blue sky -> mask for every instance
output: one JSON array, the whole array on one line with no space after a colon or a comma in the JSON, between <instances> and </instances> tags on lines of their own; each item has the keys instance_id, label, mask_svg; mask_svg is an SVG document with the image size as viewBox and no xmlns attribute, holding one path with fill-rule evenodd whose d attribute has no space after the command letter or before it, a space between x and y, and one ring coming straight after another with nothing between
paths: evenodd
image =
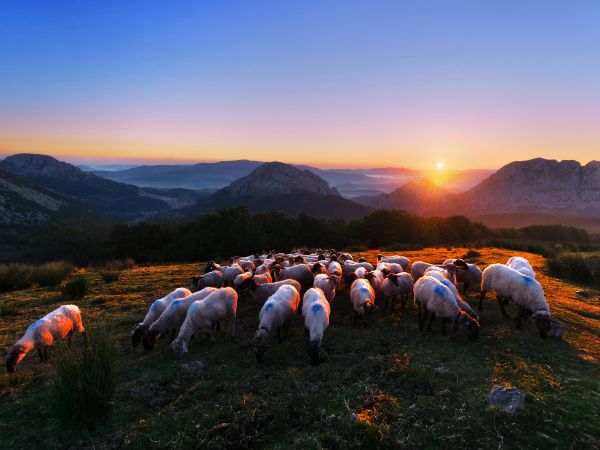
<instances>
[{"instance_id":1,"label":"blue sky","mask_svg":"<svg viewBox=\"0 0 600 450\"><path fill-rule=\"evenodd\" d=\"M511 160L537 156L588 161L600 152L600 138L596 130L600 121L600 2L368 1L274 2L168 2L140 1L66 2L49 1L3 1L0 14L0 154L30 151L72 158L135 160L145 159L211 160L244 158L275 159L329 166L374 165L428 167L441 159L455 167L496 167Z\"/></svg>"}]
</instances>

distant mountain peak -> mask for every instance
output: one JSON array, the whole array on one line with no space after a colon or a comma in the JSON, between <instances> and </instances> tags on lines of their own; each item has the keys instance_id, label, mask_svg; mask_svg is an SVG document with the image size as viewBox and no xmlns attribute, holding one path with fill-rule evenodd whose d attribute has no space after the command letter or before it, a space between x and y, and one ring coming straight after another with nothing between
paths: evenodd
<instances>
[{"instance_id":1,"label":"distant mountain peak","mask_svg":"<svg viewBox=\"0 0 600 450\"><path fill-rule=\"evenodd\" d=\"M302 170L291 165L278 162L268 162L259 166L247 175L233 182L228 186L222 189L220 193L227 193L234 197L261 197L288 194L300 191L310 192L315 194L340 196L339 192L334 188L330 187L326 181L308 170Z\"/></svg>"},{"instance_id":2,"label":"distant mountain peak","mask_svg":"<svg viewBox=\"0 0 600 450\"><path fill-rule=\"evenodd\" d=\"M87 174L75 166L65 162L60 161L51 156L40 154L21 153L6 157L0 164L7 171L23 176L45 177L54 178L65 178L71 180L79 180L87 178L94 175Z\"/></svg>"}]
</instances>

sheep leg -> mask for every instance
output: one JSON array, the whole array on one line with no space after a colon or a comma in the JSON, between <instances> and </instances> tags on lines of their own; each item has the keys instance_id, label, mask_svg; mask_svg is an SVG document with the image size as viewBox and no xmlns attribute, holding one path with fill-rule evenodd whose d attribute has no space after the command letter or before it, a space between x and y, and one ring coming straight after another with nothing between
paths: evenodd
<instances>
[{"instance_id":1,"label":"sheep leg","mask_svg":"<svg viewBox=\"0 0 600 450\"><path fill-rule=\"evenodd\" d=\"M422 331L423 331L423 322L422 318L421 303L419 302L415 302L417 303L418 321L419 330Z\"/></svg>"},{"instance_id":2,"label":"sheep leg","mask_svg":"<svg viewBox=\"0 0 600 450\"><path fill-rule=\"evenodd\" d=\"M358 312L354 311L353 326L353 328L356 328L358 317Z\"/></svg>"},{"instance_id":3,"label":"sheep leg","mask_svg":"<svg viewBox=\"0 0 600 450\"><path fill-rule=\"evenodd\" d=\"M234 316L233 320L232 333L232 337L235 337L237 330L237 316Z\"/></svg>"},{"instance_id":4,"label":"sheep leg","mask_svg":"<svg viewBox=\"0 0 600 450\"><path fill-rule=\"evenodd\" d=\"M169 344L171 344L175 338L176 336L176 330L174 329L172 329L171 335L170 337Z\"/></svg>"},{"instance_id":5,"label":"sheep leg","mask_svg":"<svg viewBox=\"0 0 600 450\"><path fill-rule=\"evenodd\" d=\"M480 294L478 310L481 312L483 307L483 301L485 297L487 291L481 290Z\"/></svg>"},{"instance_id":6,"label":"sheep leg","mask_svg":"<svg viewBox=\"0 0 600 450\"><path fill-rule=\"evenodd\" d=\"M45 346L44 349L44 359L47 363L48 359L48 346Z\"/></svg>"},{"instance_id":7,"label":"sheep leg","mask_svg":"<svg viewBox=\"0 0 600 450\"><path fill-rule=\"evenodd\" d=\"M446 325L447 321L448 323L448 318L443 318L442 320L441 331L443 336L447 336Z\"/></svg>"},{"instance_id":8,"label":"sheep leg","mask_svg":"<svg viewBox=\"0 0 600 450\"><path fill-rule=\"evenodd\" d=\"M464 281L463 284L463 289L462 291L463 295L466 294L467 291L470 285L470 281Z\"/></svg>"},{"instance_id":9,"label":"sheep leg","mask_svg":"<svg viewBox=\"0 0 600 450\"><path fill-rule=\"evenodd\" d=\"M427 332L431 332L432 324L435 318L435 313L431 312L427 329Z\"/></svg>"},{"instance_id":10,"label":"sheep leg","mask_svg":"<svg viewBox=\"0 0 600 450\"><path fill-rule=\"evenodd\" d=\"M426 323L427 318L429 314L428 310L424 309L421 320L419 324L419 327L420 331L423 331Z\"/></svg>"},{"instance_id":11,"label":"sheep leg","mask_svg":"<svg viewBox=\"0 0 600 450\"><path fill-rule=\"evenodd\" d=\"M70 346L72 341L73 330L70 330L67 334L67 345Z\"/></svg>"},{"instance_id":12,"label":"sheep leg","mask_svg":"<svg viewBox=\"0 0 600 450\"><path fill-rule=\"evenodd\" d=\"M40 359L40 363L41 362L45 361L43 359L42 348L40 348L42 347L38 348L38 354Z\"/></svg>"},{"instance_id":13,"label":"sheep leg","mask_svg":"<svg viewBox=\"0 0 600 450\"><path fill-rule=\"evenodd\" d=\"M528 311L521 307L519 307L517 314L515 318L515 327L518 331L522 329L522 319L524 318L526 319L530 314Z\"/></svg>"},{"instance_id":14,"label":"sheep leg","mask_svg":"<svg viewBox=\"0 0 600 450\"><path fill-rule=\"evenodd\" d=\"M286 340L288 338L289 330L291 322L291 320L288 320L285 324L285 336Z\"/></svg>"},{"instance_id":15,"label":"sheep leg","mask_svg":"<svg viewBox=\"0 0 600 450\"><path fill-rule=\"evenodd\" d=\"M383 310L386 311L388 306L389 298L390 297L386 296L385 295L384 300ZM391 310L393 311L393 301L392 304Z\"/></svg>"},{"instance_id":16,"label":"sheep leg","mask_svg":"<svg viewBox=\"0 0 600 450\"><path fill-rule=\"evenodd\" d=\"M505 308L505 306L508 302L503 297L499 296L498 297L498 303L500 307L502 315L505 318L509 318L509 314L507 312Z\"/></svg>"},{"instance_id":17,"label":"sheep leg","mask_svg":"<svg viewBox=\"0 0 600 450\"><path fill-rule=\"evenodd\" d=\"M283 343L282 342L281 332L281 328L280 326L277 330L278 345L279 344Z\"/></svg>"}]
</instances>

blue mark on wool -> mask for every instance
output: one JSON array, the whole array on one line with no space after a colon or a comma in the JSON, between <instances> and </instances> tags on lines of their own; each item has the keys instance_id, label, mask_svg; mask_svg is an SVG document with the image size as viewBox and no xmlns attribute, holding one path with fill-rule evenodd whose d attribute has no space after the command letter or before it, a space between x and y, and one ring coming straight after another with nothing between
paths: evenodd
<instances>
[{"instance_id":1,"label":"blue mark on wool","mask_svg":"<svg viewBox=\"0 0 600 450\"><path fill-rule=\"evenodd\" d=\"M160 307L158 302L154 302L151 306L151 311L155 312Z\"/></svg>"},{"instance_id":2,"label":"blue mark on wool","mask_svg":"<svg viewBox=\"0 0 600 450\"><path fill-rule=\"evenodd\" d=\"M176 300L172 302L173 306L176 306L182 303L184 301L182 300Z\"/></svg>"},{"instance_id":3,"label":"blue mark on wool","mask_svg":"<svg viewBox=\"0 0 600 450\"><path fill-rule=\"evenodd\" d=\"M361 287L360 286L359 291L362 293L366 295L370 295L370 290L366 287Z\"/></svg>"},{"instance_id":4,"label":"blue mark on wool","mask_svg":"<svg viewBox=\"0 0 600 450\"><path fill-rule=\"evenodd\" d=\"M533 281L534 280L530 277L525 275L522 275L522 278L528 283L532 283Z\"/></svg>"},{"instance_id":5,"label":"blue mark on wool","mask_svg":"<svg viewBox=\"0 0 600 450\"><path fill-rule=\"evenodd\" d=\"M311 308L312 313L317 314L319 314L323 312L323 306L320 304L316 303L312 305Z\"/></svg>"},{"instance_id":6,"label":"blue mark on wool","mask_svg":"<svg viewBox=\"0 0 600 450\"><path fill-rule=\"evenodd\" d=\"M446 292L446 287L442 284L438 285L437 284L435 288L434 289L434 293L439 296L443 296Z\"/></svg>"},{"instance_id":7,"label":"blue mark on wool","mask_svg":"<svg viewBox=\"0 0 600 450\"><path fill-rule=\"evenodd\" d=\"M264 311L267 312L271 311L273 309L274 305L273 303L267 303L264 308Z\"/></svg>"}]
</instances>

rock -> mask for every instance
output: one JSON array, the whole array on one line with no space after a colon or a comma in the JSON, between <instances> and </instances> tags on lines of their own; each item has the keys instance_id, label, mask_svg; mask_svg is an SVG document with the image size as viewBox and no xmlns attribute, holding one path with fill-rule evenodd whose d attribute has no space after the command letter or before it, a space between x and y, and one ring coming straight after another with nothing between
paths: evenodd
<instances>
[{"instance_id":1,"label":"rock","mask_svg":"<svg viewBox=\"0 0 600 450\"><path fill-rule=\"evenodd\" d=\"M191 375L198 376L203 372L204 366L203 362L199 360L195 361L192 361L187 363L181 364L181 369L185 372Z\"/></svg>"},{"instance_id":2,"label":"rock","mask_svg":"<svg viewBox=\"0 0 600 450\"><path fill-rule=\"evenodd\" d=\"M522 390L507 388L500 386L494 386L491 390L486 400L487 403L490 407L498 409L508 413L514 413L522 409L527 395Z\"/></svg>"},{"instance_id":3,"label":"rock","mask_svg":"<svg viewBox=\"0 0 600 450\"><path fill-rule=\"evenodd\" d=\"M585 298L589 298L593 296L593 292L585 290L577 290L576 293L578 295Z\"/></svg>"},{"instance_id":4,"label":"rock","mask_svg":"<svg viewBox=\"0 0 600 450\"><path fill-rule=\"evenodd\" d=\"M438 366L440 367L435 367L433 370L438 373L447 373L449 369L444 366Z\"/></svg>"}]
</instances>

